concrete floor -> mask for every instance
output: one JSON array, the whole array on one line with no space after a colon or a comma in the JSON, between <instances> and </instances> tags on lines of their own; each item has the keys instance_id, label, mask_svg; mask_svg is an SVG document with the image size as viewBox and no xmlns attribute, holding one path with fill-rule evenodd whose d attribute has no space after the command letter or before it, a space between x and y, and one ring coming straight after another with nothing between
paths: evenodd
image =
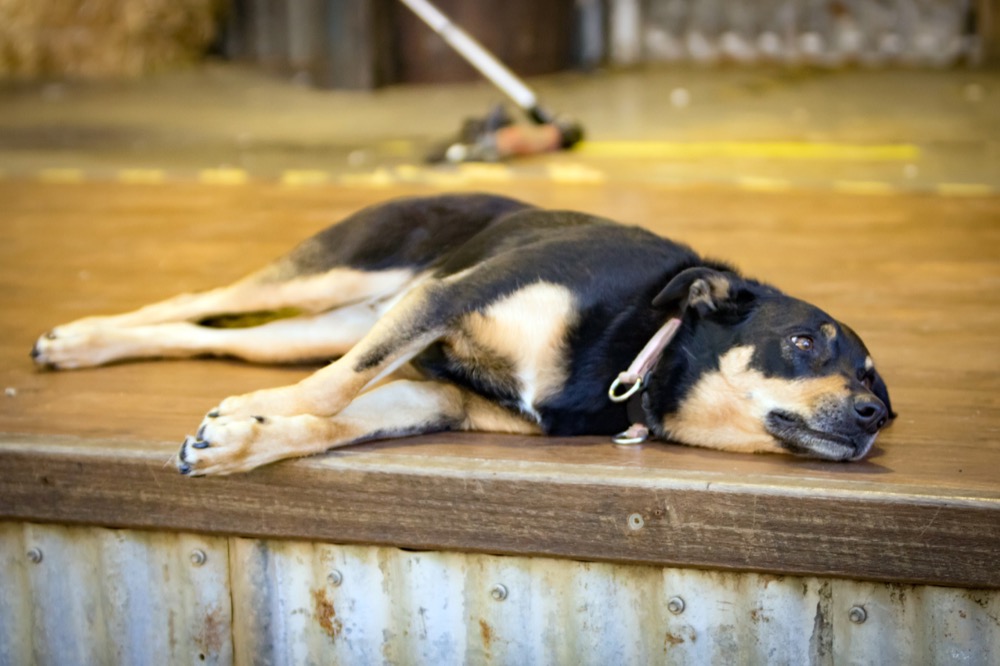
<instances>
[{"instance_id":1,"label":"concrete floor","mask_svg":"<svg viewBox=\"0 0 1000 666\"><path fill-rule=\"evenodd\" d=\"M210 65L129 82L9 84L0 88L0 170L9 177L38 176L44 180L115 179L285 179L298 182L329 180L381 184L409 181L439 183L526 178L589 183L623 180L672 184L725 184L747 189L830 189L866 193L906 190L936 190L949 194L989 194L1000 187L1000 72L961 70L948 71L655 69L626 72L570 73L530 80L547 106L582 120L589 140L574 152L515 161L500 169L423 168L420 159L430 144L455 132L466 116L480 115L503 97L487 83L432 86L397 86L373 92L318 91L236 65Z\"/></svg>"}]
</instances>

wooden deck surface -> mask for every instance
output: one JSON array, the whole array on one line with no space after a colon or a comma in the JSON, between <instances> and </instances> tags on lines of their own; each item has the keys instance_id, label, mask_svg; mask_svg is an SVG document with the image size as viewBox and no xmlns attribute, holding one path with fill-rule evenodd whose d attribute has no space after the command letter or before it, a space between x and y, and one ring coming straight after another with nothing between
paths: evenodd
<instances>
[{"instance_id":1,"label":"wooden deck surface","mask_svg":"<svg viewBox=\"0 0 1000 666\"><path fill-rule=\"evenodd\" d=\"M86 315L126 310L186 290L204 289L233 280L358 207L413 190L184 185L44 184L3 180L0 190L0 389L0 518L393 544L416 548L446 548L1000 588L1000 198L841 195L829 193L743 193L721 189L675 191L647 186L557 187L540 183L506 184L497 190L547 206L585 210L650 227L821 306L862 334L886 379L899 417L864 463L820 463L775 455L734 455L659 443L619 450L603 438L557 439L451 434L364 445L227 479L185 479L167 463L184 435L195 429L203 413L226 395L298 380L311 368L261 368L227 360L149 362L70 372L38 372L27 357L34 339L47 328Z\"/></svg>"}]
</instances>

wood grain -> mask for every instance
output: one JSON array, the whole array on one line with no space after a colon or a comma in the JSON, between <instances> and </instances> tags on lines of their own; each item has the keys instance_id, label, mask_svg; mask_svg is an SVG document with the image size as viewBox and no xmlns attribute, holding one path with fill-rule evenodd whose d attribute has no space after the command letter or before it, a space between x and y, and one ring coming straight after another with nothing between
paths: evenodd
<instances>
[{"instance_id":1,"label":"wood grain","mask_svg":"<svg viewBox=\"0 0 1000 666\"><path fill-rule=\"evenodd\" d=\"M446 435L370 444L223 480L185 480L163 464L204 412L225 395L295 381L312 368L261 368L224 360L155 362L63 373L36 371L27 356L34 338L49 327L80 316L124 310L185 290L206 288L237 278L355 208L406 190L321 188L83 185L42 185L0 182L0 384L14 393L0 398L0 516L21 519L486 551L1000 588L1000 354L995 343L1000 316L1000 200L919 196L868 197L810 193L754 194L715 190L681 192L647 187L571 188L519 182L504 192L546 205L582 209L637 223L687 242L708 255L724 258L845 320L864 337L888 383L900 418L880 437L875 454L862 464L836 464L782 457L726 454L661 444L618 450L601 438L552 439L482 435ZM643 515L643 529L628 530L627 517Z\"/></svg>"}]
</instances>

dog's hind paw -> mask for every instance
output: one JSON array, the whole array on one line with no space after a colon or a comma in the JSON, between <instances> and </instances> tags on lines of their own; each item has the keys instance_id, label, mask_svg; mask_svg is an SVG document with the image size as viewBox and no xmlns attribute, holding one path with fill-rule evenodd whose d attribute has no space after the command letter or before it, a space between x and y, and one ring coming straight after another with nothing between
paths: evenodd
<instances>
[{"instance_id":1,"label":"dog's hind paw","mask_svg":"<svg viewBox=\"0 0 1000 666\"><path fill-rule=\"evenodd\" d=\"M30 353L31 358L37 366L50 369L74 369L99 365L109 360L103 352L103 346L98 333L93 331L83 331L75 332L71 330L64 332L60 329L55 329L38 338Z\"/></svg>"}]
</instances>

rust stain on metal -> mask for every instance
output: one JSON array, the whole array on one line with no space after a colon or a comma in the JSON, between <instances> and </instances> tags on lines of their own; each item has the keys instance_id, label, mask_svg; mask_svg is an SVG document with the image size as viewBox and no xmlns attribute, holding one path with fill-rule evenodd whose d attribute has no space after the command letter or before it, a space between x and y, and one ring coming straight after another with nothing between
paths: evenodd
<instances>
[{"instance_id":1,"label":"rust stain on metal","mask_svg":"<svg viewBox=\"0 0 1000 666\"><path fill-rule=\"evenodd\" d=\"M207 654L217 654L221 651L229 632L229 621L220 615L223 611L218 607L213 607L205 616L202 630L197 638L197 642Z\"/></svg>"},{"instance_id":2,"label":"rust stain on metal","mask_svg":"<svg viewBox=\"0 0 1000 666\"><path fill-rule=\"evenodd\" d=\"M831 618L832 602L832 584L825 580L819 588L815 614L813 624L813 630L809 639L809 650L814 663L824 663L833 656L833 623Z\"/></svg>"},{"instance_id":3,"label":"rust stain on metal","mask_svg":"<svg viewBox=\"0 0 1000 666\"><path fill-rule=\"evenodd\" d=\"M672 648L689 642L693 644L697 641L697 634L692 627L688 626L675 631L669 631L665 633L663 645L664 653Z\"/></svg>"},{"instance_id":4,"label":"rust stain on metal","mask_svg":"<svg viewBox=\"0 0 1000 666\"><path fill-rule=\"evenodd\" d=\"M328 599L324 588L319 588L312 591L314 603L315 616L320 626L327 635L335 641L341 633L343 628L342 621L336 617L336 611L332 602Z\"/></svg>"},{"instance_id":5,"label":"rust stain on metal","mask_svg":"<svg viewBox=\"0 0 1000 666\"><path fill-rule=\"evenodd\" d=\"M483 643L486 650L490 649L492 638L492 629L488 623L485 620L481 619L479 621L480 631Z\"/></svg>"},{"instance_id":6,"label":"rust stain on metal","mask_svg":"<svg viewBox=\"0 0 1000 666\"><path fill-rule=\"evenodd\" d=\"M168 616L168 638L170 649L172 654L177 645L175 629L175 612L170 609Z\"/></svg>"},{"instance_id":7,"label":"rust stain on metal","mask_svg":"<svg viewBox=\"0 0 1000 666\"><path fill-rule=\"evenodd\" d=\"M885 584L889 592L891 602L900 606L905 605L907 598L908 587L901 584L889 583Z\"/></svg>"}]
</instances>

